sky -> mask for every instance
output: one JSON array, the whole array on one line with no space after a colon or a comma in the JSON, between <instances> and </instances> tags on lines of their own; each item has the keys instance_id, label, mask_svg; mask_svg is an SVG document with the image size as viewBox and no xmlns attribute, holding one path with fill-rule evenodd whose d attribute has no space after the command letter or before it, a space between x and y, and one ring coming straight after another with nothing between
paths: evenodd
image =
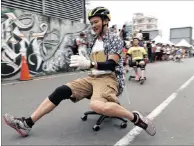
<instances>
[{"instance_id":1,"label":"sky","mask_svg":"<svg viewBox=\"0 0 194 146\"><path fill-rule=\"evenodd\" d=\"M117 1L119 0L111 1L112 0L106 1L99 0L93 1L95 0L89 0L90 2L89 8L93 8L97 6L103 6L109 9L110 11L112 20L111 21L110 26L114 24L122 25L127 21L132 21L133 13L135 13L140 12L145 14L143 15L155 16L158 20L158 27L162 32L162 37L165 39L169 39L170 33L170 28L183 27L193 27L193 39L194 37L194 1L128 1L130 0L122 1Z\"/></svg>"}]
</instances>

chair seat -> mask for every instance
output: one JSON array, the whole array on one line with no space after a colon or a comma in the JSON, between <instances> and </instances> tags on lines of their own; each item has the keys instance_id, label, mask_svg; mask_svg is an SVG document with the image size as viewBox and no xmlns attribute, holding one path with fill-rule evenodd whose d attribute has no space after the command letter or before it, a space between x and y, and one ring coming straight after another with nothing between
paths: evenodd
<instances>
[{"instance_id":1,"label":"chair seat","mask_svg":"<svg viewBox=\"0 0 194 146\"><path fill-rule=\"evenodd\" d=\"M95 111L89 111L85 112L83 117L80 118L84 121L88 120L87 119L88 115L99 115L100 116L97 121L95 125L93 127L94 132L95 131L99 131L100 129L100 127L103 121L108 118L117 119L123 122L120 124L121 129L122 128L126 128L127 126L127 120L123 118L119 117L111 117L96 113Z\"/></svg>"}]
</instances>

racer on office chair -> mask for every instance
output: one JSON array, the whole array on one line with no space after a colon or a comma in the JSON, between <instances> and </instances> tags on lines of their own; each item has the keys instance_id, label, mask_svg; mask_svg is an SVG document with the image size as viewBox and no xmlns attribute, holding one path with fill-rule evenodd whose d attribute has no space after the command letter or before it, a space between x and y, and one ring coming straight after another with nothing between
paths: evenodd
<instances>
[{"instance_id":1,"label":"racer on office chair","mask_svg":"<svg viewBox=\"0 0 194 146\"><path fill-rule=\"evenodd\" d=\"M145 79L146 79L144 75L145 68L147 60L147 55L146 51L144 47L141 47L137 44L139 44L139 39L137 38L133 38L133 47L132 47L128 50L127 54L130 58L128 62L129 62L129 66L134 68L135 74L135 80L137 81L141 80L140 81L142 84ZM141 75L139 79L138 68L142 69L141 70Z\"/></svg>"},{"instance_id":2,"label":"racer on office chair","mask_svg":"<svg viewBox=\"0 0 194 146\"><path fill-rule=\"evenodd\" d=\"M131 112L126 109L118 104L118 96L122 93L124 86L123 64L121 56L122 55L123 41L117 36L111 33L108 29L108 24L111 19L109 10L103 7L97 7L90 12L88 16L93 29L97 35L92 44L90 52L90 60L83 56L75 55L71 56L70 67L79 67L82 69L90 69L92 70L90 75L86 77L77 79L56 88L54 92L47 97L40 105L30 117L26 118L16 118L8 114L3 115L6 124L15 129L19 134L23 136L27 136L35 123L39 120L44 116L52 111L59 105L61 101L68 99L72 100L73 102L77 102L85 98L90 97L90 108L96 112L107 116L122 117L126 118L136 125L144 129L149 135L153 136L157 133L154 125L152 121L145 117L143 117L138 111Z\"/></svg>"}]
</instances>

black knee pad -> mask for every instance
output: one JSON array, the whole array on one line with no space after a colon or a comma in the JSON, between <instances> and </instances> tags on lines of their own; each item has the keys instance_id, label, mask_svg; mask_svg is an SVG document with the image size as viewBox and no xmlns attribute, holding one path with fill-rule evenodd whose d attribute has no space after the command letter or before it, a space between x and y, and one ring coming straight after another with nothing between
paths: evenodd
<instances>
[{"instance_id":1,"label":"black knee pad","mask_svg":"<svg viewBox=\"0 0 194 146\"><path fill-rule=\"evenodd\" d=\"M63 85L61 86L60 86L57 88L55 90L51 95L48 96L50 97L48 97L51 102L57 106L62 100L66 99L70 99L70 98L72 94L72 92L71 87L70 89L67 85Z\"/></svg>"},{"instance_id":2,"label":"black knee pad","mask_svg":"<svg viewBox=\"0 0 194 146\"><path fill-rule=\"evenodd\" d=\"M139 65L139 66L141 70L145 70L145 66L147 65Z\"/></svg>"},{"instance_id":3,"label":"black knee pad","mask_svg":"<svg viewBox=\"0 0 194 146\"><path fill-rule=\"evenodd\" d=\"M145 70L146 63L144 62L146 61L140 61L138 65L139 66L141 70ZM142 62L143 62L143 63L142 64Z\"/></svg>"},{"instance_id":4,"label":"black knee pad","mask_svg":"<svg viewBox=\"0 0 194 146\"><path fill-rule=\"evenodd\" d=\"M141 70L145 70L145 65L139 65L139 66Z\"/></svg>"},{"instance_id":5,"label":"black knee pad","mask_svg":"<svg viewBox=\"0 0 194 146\"><path fill-rule=\"evenodd\" d=\"M131 63L131 67L137 67L137 65L136 61L132 61Z\"/></svg>"},{"instance_id":6,"label":"black knee pad","mask_svg":"<svg viewBox=\"0 0 194 146\"><path fill-rule=\"evenodd\" d=\"M140 67L141 70L145 70L145 67Z\"/></svg>"}]
</instances>

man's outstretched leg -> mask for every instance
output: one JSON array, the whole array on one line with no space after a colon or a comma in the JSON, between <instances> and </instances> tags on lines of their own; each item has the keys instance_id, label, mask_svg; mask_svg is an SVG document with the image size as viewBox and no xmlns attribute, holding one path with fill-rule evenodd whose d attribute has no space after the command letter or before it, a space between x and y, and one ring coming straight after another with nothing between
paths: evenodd
<instances>
[{"instance_id":1,"label":"man's outstretched leg","mask_svg":"<svg viewBox=\"0 0 194 146\"><path fill-rule=\"evenodd\" d=\"M67 86L65 85L61 85L63 86L58 87L49 97L45 99L35 111L29 118L23 118L25 117L20 118L16 118L8 114L5 114L3 117L7 125L8 125L16 130L19 134L23 136L27 136L35 122L39 120L39 119L53 110L62 100L66 99L70 99L72 93L71 89Z\"/></svg>"},{"instance_id":2,"label":"man's outstretched leg","mask_svg":"<svg viewBox=\"0 0 194 146\"><path fill-rule=\"evenodd\" d=\"M105 77L107 78L97 79L100 81L94 80L93 83L93 94L91 98L90 107L93 110L98 113L108 116L122 117L126 118L136 125L144 129L149 135L154 136L156 132L156 130L154 124L148 119L144 117L138 112L134 111L135 112L131 112L126 109L120 105L118 104L117 91L117 85L113 80L112 78L109 78Z\"/></svg>"},{"instance_id":3,"label":"man's outstretched leg","mask_svg":"<svg viewBox=\"0 0 194 146\"><path fill-rule=\"evenodd\" d=\"M145 77L145 65L146 65L145 61L140 61L139 64L141 71L141 79L144 79Z\"/></svg>"},{"instance_id":4,"label":"man's outstretched leg","mask_svg":"<svg viewBox=\"0 0 194 146\"><path fill-rule=\"evenodd\" d=\"M42 117L52 111L55 107L59 105L59 104L62 100L69 99L74 102L76 102L87 97L91 96L92 92L92 88L89 77L84 77L86 78L80 78L64 85L60 86L57 88L56 88L54 92L45 99L35 111L29 118L16 118L8 114L5 114L3 117L7 125L8 125L16 130L19 134L23 136L27 136L33 125Z\"/></svg>"},{"instance_id":5,"label":"man's outstretched leg","mask_svg":"<svg viewBox=\"0 0 194 146\"><path fill-rule=\"evenodd\" d=\"M113 102L106 102L106 103L102 101L94 100L95 101L91 101L90 105L91 109L98 113L108 116L122 117L126 118L136 125L136 126L140 127L146 131L149 135L154 136L156 134L156 130L154 124L148 119L144 117L137 111L131 112L126 109L118 104Z\"/></svg>"},{"instance_id":6,"label":"man's outstretched leg","mask_svg":"<svg viewBox=\"0 0 194 146\"><path fill-rule=\"evenodd\" d=\"M139 75L137 66L133 66L133 67L135 74L135 80L138 81L139 81Z\"/></svg>"},{"instance_id":7,"label":"man's outstretched leg","mask_svg":"<svg viewBox=\"0 0 194 146\"><path fill-rule=\"evenodd\" d=\"M135 80L138 81L139 81L139 80L138 67L137 69L138 64L137 64L136 60L132 60L131 64L130 65L131 68L132 66L135 73Z\"/></svg>"}]
</instances>

